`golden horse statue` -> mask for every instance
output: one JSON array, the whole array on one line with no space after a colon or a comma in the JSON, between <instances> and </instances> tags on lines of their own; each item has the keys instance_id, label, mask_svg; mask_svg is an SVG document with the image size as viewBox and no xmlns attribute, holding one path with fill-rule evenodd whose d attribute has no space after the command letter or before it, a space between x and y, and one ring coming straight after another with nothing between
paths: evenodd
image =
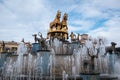
<instances>
[{"instance_id":1,"label":"golden horse statue","mask_svg":"<svg viewBox=\"0 0 120 80\"><path fill-rule=\"evenodd\" d=\"M67 30L68 29L67 24L68 15L69 14L65 13L61 22L61 26L62 30Z\"/></svg>"},{"instance_id":2,"label":"golden horse statue","mask_svg":"<svg viewBox=\"0 0 120 80\"><path fill-rule=\"evenodd\" d=\"M58 9L55 19L50 23L50 28L53 28L55 26L57 30L58 25L59 27L60 25L60 21L61 13Z\"/></svg>"}]
</instances>

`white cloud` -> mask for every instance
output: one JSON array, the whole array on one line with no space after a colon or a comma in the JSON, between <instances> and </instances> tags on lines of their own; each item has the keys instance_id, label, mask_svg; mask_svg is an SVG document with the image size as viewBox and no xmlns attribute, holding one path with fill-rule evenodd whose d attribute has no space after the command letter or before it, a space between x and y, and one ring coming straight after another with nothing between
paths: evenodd
<instances>
[{"instance_id":1,"label":"white cloud","mask_svg":"<svg viewBox=\"0 0 120 80\"><path fill-rule=\"evenodd\" d=\"M101 36L105 37L108 41L108 44L110 44L110 42L115 42L119 45L116 46L120 46L120 34L119 36L120 29L119 24L120 26L120 17L118 18L119 17L115 17L113 18L112 18L106 22L103 26L102 28L102 26L99 28L95 30L91 30L88 34L89 34L95 37L96 36Z\"/></svg>"},{"instance_id":2,"label":"white cloud","mask_svg":"<svg viewBox=\"0 0 120 80\"><path fill-rule=\"evenodd\" d=\"M83 23L83 27L82 29L81 27L74 29L72 29L74 26L70 29L77 31L78 30L84 30L84 29L88 30L88 33L89 34L92 36L105 36L103 37L107 38L108 42L109 45L110 43L110 42L114 41L118 43L118 46L120 46L120 41L119 37L120 37L119 33L120 29L120 4L119 6L120 1L118 0L98 0L100 1L96 0L90 1L91 0L86 0L83 4L79 5L77 5L74 11L82 16L81 21L80 23L80 21L73 20L75 21L72 21L76 23L74 24L80 24L78 25L82 24L81 22L84 22ZM101 25L97 28L97 27L98 26L94 26L96 22L101 23L98 21L103 19L107 19L109 21L107 21ZM93 27L96 27L94 30L89 30L90 29ZM92 23L87 23L90 22Z\"/></svg>"},{"instance_id":3,"label":"white cloud","mask_svg":"<svg viewBox=\"0 0 120 80\"><path fill-rule=\"evenodd\" d=\"M73 31L88 31L92 28L95 23L95 22L91 20L92 21L88 20L76 20L69 22L71 25L69 25L69 29L71 29ZM73 26L72 27L72 25L73 25Z\"/></svg>"},{"instance_id":4,"label":"white cloud","mask_svg":"<svg viewBox=\"0 0 120 80\"><path fill-rule=\"evenodd\" d=\"M76 5L76 8L74 8L74 11L81 14L83 18L101 18L99 19L103 18L107 18L111 17L111 14L113 17L113 13L115 16L117 11L114 10L120 10L120 4L119 6L120 0L98 0L100 1L96 0L91 0L93 1L89 0L84 0L86 1L83 1L82 5L81 3ZM118 15L120 14L119 12Z\"/></svg>"},{"instance_id":5,"label":"white cloud","mask_svg":"<svg viewBox=\"0 0 120 80\"><path fill-rule=\"evenodd\" d=\"M115 41L119 43L120 39L119 40L120 34L119 36L120 27L119 29L120 21L120 4L119 6L120 0L91 0L68 0L70 1L63 0L59 1L55 0L51 1L45 0L3 0L2 4L1 2L0 5L0 40L12 40L19 41L23 38L25 38L26 41L32 41L33 39L32 34L40 32L42 32L44 36L46 36L47 30L49 27L49 23L54 19L57 10L61 10L62 14L62 15L66 12L71 15L68 18L68 22L69 34L71 31L76 32L85 31L89 33L92 36L104 36L110 41ZM101 25L100 26L102 27L95 26L95 25L96 22L101 23L98 21L103 19L107 19L109 21L107 21ZM93 31L92 28L94 27L95 27Z\"/></svg>"},{"instance_id":6,"label":"white cloud","mask_svg":"<svg viewBox=\"0 0 120 80\"><path fill-rule=\"evenodd\" d=\"M98 0L100 1L96 0L93 0L93 4L98 7L101 7L107 9L105 8L109 9L107 8L112 9L120 9L120 4L119 6L120 0Z\"/></svg>"},{"instance_id":7,"label":"white cloud","mask_svg":"<svg viewBox=\"0 0 120 80\"><path fill-rule=\"evenodd\" d=\"M31 0L5 0L7 1L2 1L4 2L0 4L0 11L1 9L0 18L1 16L0 23L0 35L1 39L0 40L12 40L19 41L23 38L27 38L24 40L30 40L34 39L32 38L32 34L36 33L40 32L39 31L43 33L43 35L45 35L48 27L49 27L49 22L51 18L52 17L50 17L52 13L50 12L43 3L42 0L33 0L35 1Z\"/></svg>"}]
</instances>

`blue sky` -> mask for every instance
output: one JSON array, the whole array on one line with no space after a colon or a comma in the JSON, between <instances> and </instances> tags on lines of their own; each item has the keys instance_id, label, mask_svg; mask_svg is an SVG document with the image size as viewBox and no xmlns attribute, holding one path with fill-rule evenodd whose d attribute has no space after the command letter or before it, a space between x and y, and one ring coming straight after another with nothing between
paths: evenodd
<instances>
[{"instance_id":1,"label":"blue sky","mask_svg":"<svg viewBox=\"0 0 120 80\"><path fill-rule=\"evenodd\" d=\"M112 41L114 41L120 44L120 34L119 36L120 28L120 4L119 6L120 0L0 0L0 40L11 41L13 40L16 41L20 42L23 37L25 40L26 41L31 41L32 43L33 39L32 34L40 32L42 32L45 37L49 27L49 23L53 20L56 14L57 10L59 10L63 13L62 14L61 18L65 12L68 13L68 23L69 33L71 32L83 34L84 33L88 33L90 36L95 37L102 36L106 38L109 44Z\"/></svg>"}]
</instances>

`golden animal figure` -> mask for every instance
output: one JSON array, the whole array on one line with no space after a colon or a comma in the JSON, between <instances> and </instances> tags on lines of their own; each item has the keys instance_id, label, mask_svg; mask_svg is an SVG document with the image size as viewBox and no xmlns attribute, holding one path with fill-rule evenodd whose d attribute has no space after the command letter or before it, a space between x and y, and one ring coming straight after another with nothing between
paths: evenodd
<instances>
[{"instance_id":1,"label":"golden animal figure","mask_svg":"<svg viewBox=\"0 0 120 80\"><path fill-rule=\"evenodd\" d=\"M66 31L68 29L67 24L68 15L69 14L65 13L61 22L61 26L62 30Z\"/></svg>"},{"instance_id":2,"label":"golden animal figure","mask_svg":"<svg viewBox=\"0 0 120 80\"><path fill-rule=\"evenodd\" d=\"M55 26L57 29L57 25L60 25L60 21L61 13L58 9L55 19L50 23L50 28L53 28Z\"/></svg>"}]
</instances>

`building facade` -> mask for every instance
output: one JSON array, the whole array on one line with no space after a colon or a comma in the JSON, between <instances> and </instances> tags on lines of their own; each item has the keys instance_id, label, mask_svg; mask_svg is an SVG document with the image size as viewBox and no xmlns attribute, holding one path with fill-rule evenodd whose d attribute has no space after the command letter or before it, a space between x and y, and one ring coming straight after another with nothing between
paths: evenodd
<instances>
[{"instance_id":1,"label":"building facade","mask_svg":"<svg viewBox=\"0 0 120 80\"><path fill-rule=\"evenodd\" d=\"M3 52L16 52L17 50L18 45L19 43L12 41L0 41L0 53Z\"/></svg>"}]
</instances>

